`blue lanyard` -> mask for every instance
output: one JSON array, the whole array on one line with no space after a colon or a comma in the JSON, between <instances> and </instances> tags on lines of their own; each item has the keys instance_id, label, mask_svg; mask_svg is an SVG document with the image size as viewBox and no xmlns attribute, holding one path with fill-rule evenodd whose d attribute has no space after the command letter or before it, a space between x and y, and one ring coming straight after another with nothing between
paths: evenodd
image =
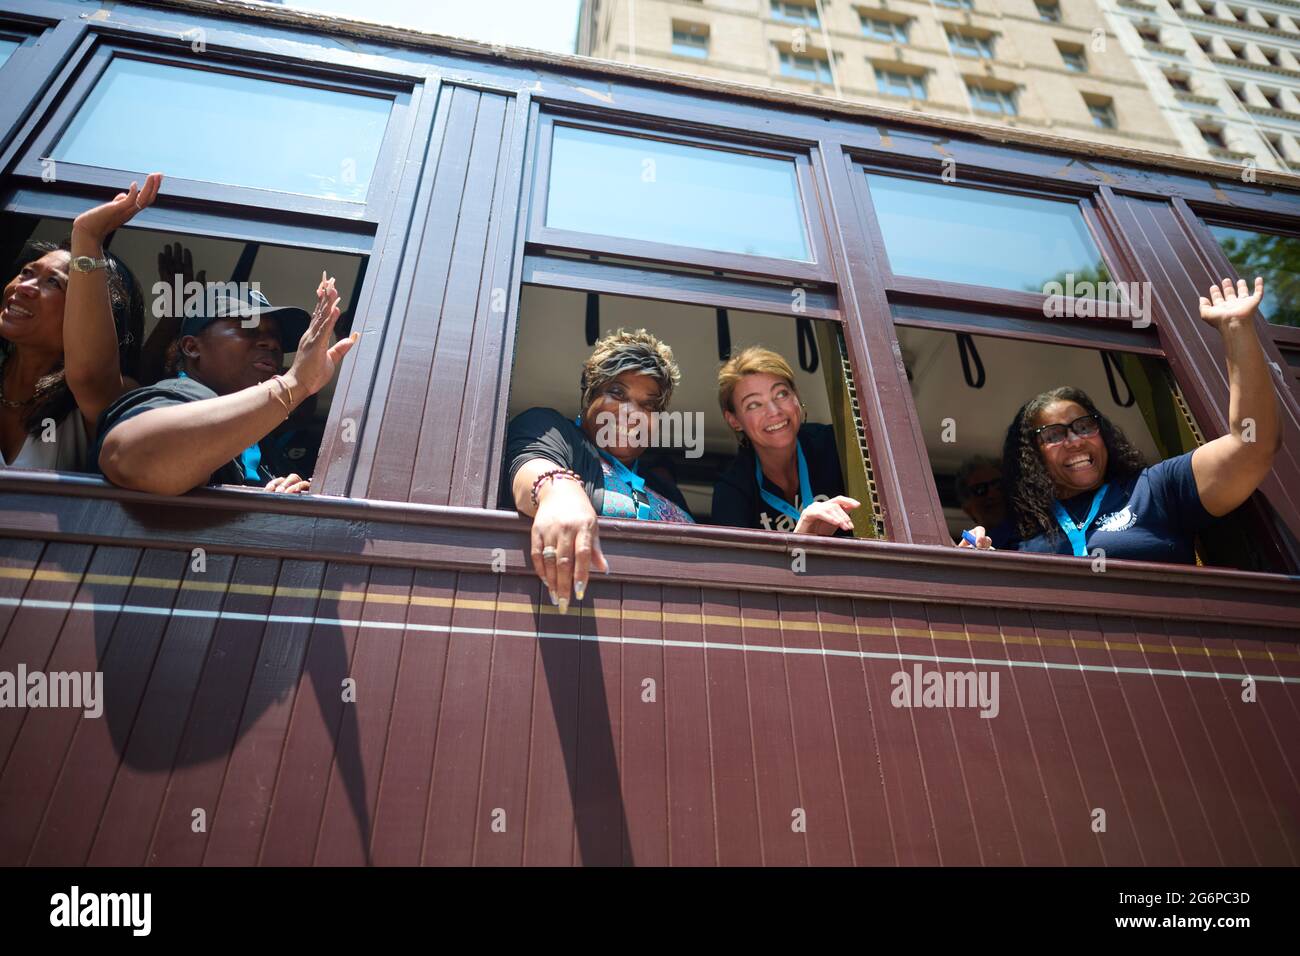
<instances>
[{"instance_id":1,"label":"blue lanyard","mask_svg":"<svg viewBox=\"0 0 1300 956\"><path fill-rule=\"evenodd\" d=\"M652 514L650 499L645 489L646 479L635 471L639 462L635 462L630 469L623 463L602 449L595 447L598 452L612 467L617 475L631 487L633 500L636 506L636 519L641 520L651 520ZM581 416L574 418L574 424L580 428Z\"/></svg>"},{"instance_id":2,"label":"blue lanyard","mask_svg":"<svg viewBox=\"0 0 1300 956\"><path fill-rule=\"evenodd\" d=\"M246 481L258 483L264 483L259 471L262 454L259 444L255 442L239 454L238 458ZM190 378L184 371L180 369L177 373L178 378Z\"/></svg>"},{"instance_id":3,"label":"blue lanyard","mask_svg":"<svg viewBox=\"0 0 1300 956\"><path fill-rule=\"evenodd\" d=\"M1075 556L1087 556L1086 532L1096 517L1109 484L1104 484L1095 492L1091 507L1083 524L1076 524L1062 505L1058 500L1053 500L1053 507L1058 523L1069 539Z\"/></svg>"},{"instance_id":4,"label":"blue lanyard","mask_svg":"<svg viewBox=\"0 0 1300 956\"><path fill-rule=\"evenodd\" d=\"M800 487L800 508L796 509L787 502L766 490L763 486L763 472L756 452L755 455L755 472L757 485L763 499L771 506L797 523L802 514L802 510L807 508L813 499L811 484L805 457L801 446L796 440L796 445Z\"/></svg>"}]
</instances>

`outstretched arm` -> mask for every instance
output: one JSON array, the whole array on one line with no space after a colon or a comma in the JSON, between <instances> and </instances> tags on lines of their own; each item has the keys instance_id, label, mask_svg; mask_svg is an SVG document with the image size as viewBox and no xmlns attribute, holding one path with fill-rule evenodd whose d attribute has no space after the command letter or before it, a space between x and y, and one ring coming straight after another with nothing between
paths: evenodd
<instances>
[{"instance_id":1,"label":"outstretched arm","mask_svg":"<svg viewBox=\"0 0 1300 956\"><path fill-rule=\"evenodd\" d=\"M282 378L287 388L271 380L233 393L192 403L147 411L112 428L104 438L98 464L106 477L117 485L158 494L181 494L205 483L213 472L274 429L292 409L331 380L338 365L357 339L355 335L328 346L329 337L339 316L338 297L332 279L318 286L318 303L309 326L298 347L293 366Z\"/></svg>"},{"instance_id":2,"label":"outstretched arm","mask_svg":"<svg viewBox=\"0 0 1300 956\"><path fill-rule=\"evenodd\" d=\"M1230 433L1196 449L1190 461L1202 505L1214 516L1223 516L1241 505L1258 487L1270 471L1281 440L1277 399L1271 375L1254 324L1255 313L1264 291L1264 280L1257 276L1252 295L1244 279L1239 279L1235 291L1230 279L1222 279L1222 286L1210 286L1209 298L1200 297L1201 318L1218 329L1224 340L1230 389L1229 405Z\"/></svg>"},{"instance_id":3,"label":"outstretched arm","mask_svg":"<svg viewBox=\"0 0 1300 956\"><path fill-rule=\"evenodd\" d=\"M111 305L106 271L101 268L87 274L74 269L69 272L63 320L64 361L66 381L85 420L88 436L93 438L95 425L101 413L133 384L122 376L119 356L119 345ZM154 172L147 177L143 189L133 182L127 192L118 194L115 199L83 213L74 220L71 243L71 256L104 257L103 244L108 235L153 202L161 183L162 175Z\"/></svg>"}]
</instances>

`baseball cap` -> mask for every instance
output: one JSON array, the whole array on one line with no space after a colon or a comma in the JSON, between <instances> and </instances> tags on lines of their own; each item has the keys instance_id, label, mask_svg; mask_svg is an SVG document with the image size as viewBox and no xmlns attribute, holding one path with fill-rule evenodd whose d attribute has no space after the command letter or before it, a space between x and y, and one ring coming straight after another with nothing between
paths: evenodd
<instances>
[{"instance_id":1,"label":"baseball cap","mask_svg":"<svg viewBox=\"0 0 1300 956\"><path fill-rule=\"evenodd\" d=\"M201 303L203 311L197 315L185 316L179 335L196 335L214 321L233 318L242 319L267 316L274 317L279 325L282 349L286 354L297 350L298 343L310 324L311 316L307 311L296 307L274 307L260 291L245 283L232 284L232 289L217 289Z\"/></svg>"}]
</instances>

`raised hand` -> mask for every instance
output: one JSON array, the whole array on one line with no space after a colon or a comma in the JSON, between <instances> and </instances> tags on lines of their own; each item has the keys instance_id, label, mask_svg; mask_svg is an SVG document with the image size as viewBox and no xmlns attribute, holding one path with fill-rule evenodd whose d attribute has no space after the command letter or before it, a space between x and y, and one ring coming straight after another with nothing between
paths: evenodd
<instances>
[{"instance_id":1,"label":"raised hand","mask_svg":"<svg viewBox=\"0 0 1300 956\"><path fill-rule=\"evenodd\" d=\"M339 298L334 279L323 272L317 291L317 303L307 330L299 342L293 364L286 376L293 385L303 385L305 395L315 394L332 379L340 362L359 338L357 332L329 347L329 341L340 314L338 303Z\"/></svg>"},{"instance_id":2,"label":"raised hand","mask_svg":"<svg viewBox=\"0 0 1300 956\"><path fill-rule=\"evenodd\" d=\"M1231 279L1224 278L1220 285L1210 285L1209 290L1209 298L1202 296L1199 300L1201 318L1221 331L1225 324L1247 321L1252 318L1262 298L1264 291L1264 279L1256 276L1253 295L1249 290L1246 279L1238 279L1235 290Z\"/></svg>"},{"instance_id":3,"label":"raised hand","mask_svg":"<svg viewBox=\"0 0 1300 956\"><path fill-rule=\"evenodd\" d=\"M79 215L74 221L73 230L74 234L79 232L101 244L107 236L152 203L156 197L163 177L161 173L151 173L147 177L143 188L139 188L136 182L132 182L127 192L117 194L113 200L95 207Z\"/></svg>"},{"instance_id":4,"label":"raised hand","mask_svg":"<svg viewBox=\"0 0 1300 956\"><path fill-rule=\"evenodd\" d=\"M181 276L182 285L197 281L200 285L206 285L206 271L202 270L195 275L191 250L180 243L165 244L158 256L159 279L171 286L177 275Z\"/></svg>"}]
</instances>

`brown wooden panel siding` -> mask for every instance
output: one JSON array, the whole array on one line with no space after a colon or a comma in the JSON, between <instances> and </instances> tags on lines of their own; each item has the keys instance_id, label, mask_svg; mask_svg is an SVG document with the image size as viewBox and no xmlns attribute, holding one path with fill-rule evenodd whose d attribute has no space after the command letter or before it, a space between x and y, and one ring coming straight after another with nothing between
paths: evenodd
<instances>
[{"instance_id":1,"label":"brown wooden panel siding","mask_svg":"<svg viewBox=\"0 0 1300 956\"><path fill-rule=\"evenodd\" d=\"M451 572L419 570L415 573L412 586L412 603L407 613L407 623L430 630L408 631L404 636L383 772L374 815L372 858L377 865L419 865L421 859L437 725L428 715L436 712L440 706L449 636L445 629L451 624L452 602L456 593L456 575ZM514 582L525 583L523 578L511 578Z\"/></svg>"},{"instance_id":2,"label":"brown wooden panel siding","mask_svg":"<svg viewBox=\"0 0 1300 956\"><path fill-rule=\"evenodd\" d=\"M91 724L102 730L103 721L83 721L83 710L67 708L38 711L2 710L4 735L0 766L22 768L20 773L0 773L0 858L21 862L28 860L34 838L49 807L52 794L68 769L67 754L74 738ZM117 616L110 612L97 616L25 607L13 621L0 658L0 669L13 673L17 663L24 663L29 670L97 671L97 654L102 652ZM70 588L76 587L74 601L93 601L99 597L113 604L122 601L140 553L134 549L100 548L92 555L83 549L77 552L49 547L37 568L64 579L45 591L35 579L23 597L30 600L61 600L57 595L71 596ZM108 589L84 584L81 573L82 568L118 578L123 582ZM110 755L113 747L96 748L101 755ZM31 720L37 712L48 719Z\"/></svg>"},{"instance_id":3,"label":"brown wooden panel siding","mask_svg":"<svg viewBox=\"0 0 1300 956\"><path fill-rule=\"evenodd\" d=\"M66 752L58 781L45 802L46 812L27 861L39 865L83 865L86 861L121 758L121 748L129 738L142 693L168 618L164 616L109 612L92 616L99 670L103 671L103 717L79 720ZM100 556L111 549L98 549L78 599L103 604L124 603L128 605L153 604L169 609L172 593L157 594L151 580L176 580L184 566L185 555L175 552L128 552L111 562L122 569L107 572L112 577L121 576L121 582L101 582L91 576L103 573ZM79 630L88 623L86 614L73 611L68 622Z\"/></svg>"},{"instance_id":4,"label":"brown wooden panel siding","mask_svg":"<svg viewBox=\"0 0 1300 956\"><path fill-rule=\"evenodd\" d=\"M371 573L360 614L361 622L348 674L355 687L355 703L345 703L335 743L335 759L329 775L314 862L320 865L364 865L371 862L370 848L374 805L377 799L392 711L403 632L399 626L407 621L413 570L400 568L374 568ZM320 686L319 694L343 696L342 680L334 687Z\"/></svg>"},{"instance_id":5,"label":"brown wooden panel siding","mask_svg":"<svg viewBox=\"0 0 1300 956\"><path fill-rule=\"evenodd\" d=\"M230 555L210 554L201 572L187 561L185 576L171 606L182 612L196 612L191 616L173 616L169 620L128 743L118 749L124 754L87 861L94 865L108 860L131 865L147 864L159 814L187 721L218 619L211 614L223 610L236 559Z\"/></svg>"},{"instance_id":6,"label":"brown wooden panel siding","mask_svg":"<svg viewBox=\"0 0 1300 956\"><path fill-rule=\"evenodd\" d=\"M242 707L242 713L218 798L207 822L210 836L204 858L205 865L256 865L274 792L274 784L280 768L283 745L299 688L303 686L302 669L312 625L297 621L268 621ZM326 567L323 562L283 561L268 614L292 618L312 617L315 613Z\"/></svg>"},{"instance_id":7,"label":"brown wooden panel siding","mask_svg":"<svg viewBox=\"0 0 1300 956\"><path fill-rule=\"evenodd\" d=\"M254 675L254 669L267 624L258 618L268 614L280 563L274 559L240 556L235 563L221 618L213 633L176 756L176 765L160 811L149 862L170 865L196 865L203 862L217 816L217 806L232 750L237 742L242 712ZM203 810L207 825L204 832L194 832L195 810ZM241 620L231 614L252 616Z\"/></svg>"},{"instance_id":8,"label":"brown wooden panel siding","mask_svg":"<svg viewBox=\"0 0 1300 956\"><path fill-rule=\"evenodd\" d=\"M259 862L266 865L310 865L315 859L328 782L336 758L354 773L360 759L355 750L343 750L336 745L345 727L355 721L355 713L342 699L342 683L349 673L358 635L361 603L367 592L370 568L330 563L325 571L324 586L306 652L303 673L311 682L312 693L298 692L284 741L282 761L275 781L274 798L261 846ZM151 856L151 863L165 861Z\"/></svg>"},{"instance_id":9,"label":"brown wooden panel siding","mask_svg":"<svg viewBox=\"0 0 1300 956\"><path fill-rule=\"evenodd\" d=\"M495 230L513 226L516 203L493 209L500 178L509 176L502 155L523 159L510 150L515 100L454 85L444 85L439 95L448 102L441 141L429 161L433 183L427 217L410 248L409 268L413 271L408 297L394 306L406 313L399 339L391 344L396 358L389 379L378 384L383 396L383 416L373 448L364 449L370 468L368 483L353 492L366 497L448 504L456 460L448 447L455 447L463 400L476 410L482 387L466 396L467 379L471 365L493 360L473 353L475 344L499 354L501 346L482 330L476 332L476 322L495 321L504 328L504 315L490 312L492 288L483 288L485 259L495 260Z\"/></svg>"},{"instance_id":10,"label":"brown wooden panel siding","mask_svg":"<svg viewBox=\"0 0 1300 956\"><path fill-rule=\"evenodd\" d=\"M17 616L50 615L62 623L24 646L11 626L4 647L8 666L104 669L107 700L102 720L59 709L20 711L21 729L0 776L0 863L528 863L1015 863L1294 864L1300 840L1300 791L1294 778L1300 717L1294 695L1300 662L1294 646L1208 625L1144 623L1112 614L998 611L705 589L700 591L600 580L580 609L560 617L530 577L209 556L206 572L195 572L187 552L6 546L0 580L26 583L26 596L54 606L23 606ZM975 708L898 708L890 701L894 672L997 671L1001 712L986 723ZM1239 672L1258 674L1258 703L1241 702ZM341 683L356 678L357 703L341 703ZM207 809L207 833L193 832L191 812ZM1092 809L1106 809L1106 833L1092 832ZM642 700L644 678L656 678L655 701ZM791 826L795 809L804 810L805 833ZM143 613L175 607L195 616Z\"/></svg>"},{"instance_id":11,"label":"brown wooden panel siding","mask_svg":"<svg viewBox=\"0 0 1300 956\"><path fill-rule=\"evenodd\" d=\"M664 714L669 841L669 862L673 865L712 865L717 863L716 819L710 705L704 653L671 654L664 650L662 693L673 695L663 706ZM663 587L662 594L663 637L695 644L704 639L699 588ZM643 610L638 602L632 610Z\"/></svg>"}]
</instances>

